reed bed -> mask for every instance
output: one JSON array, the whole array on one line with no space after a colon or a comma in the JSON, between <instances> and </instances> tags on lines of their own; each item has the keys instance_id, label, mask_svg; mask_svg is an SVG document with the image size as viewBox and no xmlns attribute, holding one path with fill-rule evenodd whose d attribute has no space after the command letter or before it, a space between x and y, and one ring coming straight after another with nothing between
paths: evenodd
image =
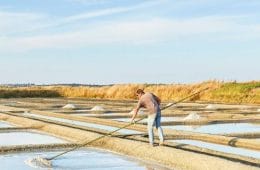
<instances>
[{"instance_id":1,"label":"reed bed","mask_svg":"<svg viewBox=\"0 0 260 170\"><path fill-rule=\"evenodd\" d=\"M227 103L234 103L238 104L245 103L260 104L260 81L242 82L241 83L235 82L206 81L205 82L190 84L120 84L101 86L41 86L19 87L15 87L11 88L3 87L0 88L0 98L21 97L80 97L85 98L108 99L136 99L135 92L138 88L140 88L148 92L152 92L159 96L163 101L171 101L178 100L195 92L209 87L209 90L194 97L189 100L192 101L220 102Z\"/></svg>"}]
</instances>

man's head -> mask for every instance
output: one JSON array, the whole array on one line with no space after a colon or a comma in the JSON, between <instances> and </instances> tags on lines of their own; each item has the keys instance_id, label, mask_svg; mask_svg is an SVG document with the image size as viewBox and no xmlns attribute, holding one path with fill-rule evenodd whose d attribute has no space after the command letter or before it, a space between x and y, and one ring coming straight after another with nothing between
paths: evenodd
<instances>
[{"instance_id":1,"label":"man's head","mask_svg":"<svg viewBox=\"0 0 260 170\"><path fill-rule=\"evenodd\" d=\"M136 92L136 95L139 99L144 93L144 91L142 89L138 89Z\"/></svg>"}]
</instances>

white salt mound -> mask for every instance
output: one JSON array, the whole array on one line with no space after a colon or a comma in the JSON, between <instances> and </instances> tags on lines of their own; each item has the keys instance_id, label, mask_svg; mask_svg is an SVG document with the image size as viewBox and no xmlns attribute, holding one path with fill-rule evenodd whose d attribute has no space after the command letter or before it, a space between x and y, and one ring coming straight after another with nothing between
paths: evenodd
<instances>
[{"instance_id":1,"label":"white salt mound","mask_svg":"<svg viewBox=\"0 0 260 170\"><path fill-rule=\"evenodd\" d=\"M204 108L209 109L216 109L216 106L215 106L211 104L208 105Z\"/></svg>"},{"instance_id":2,"label":"white salt mound","mask_svg":"<svg viewBox=\"0 0 260 170\"><path fill-rule=\"evenodd\" d=\"M48 169L52 168L52 166L51 162L39 156L35 158L32 158L25 160L25 163L30 166L34 168L39 169L39 168L42 169Z\"/></svg>"},{"instance_id":3,"label":"white salt mound","mask_svg":"<svg viewBox=\"0 0 260 170\"><path fill-rule=\"evenodd\" d=\"M62 107L65 109L75 109L76 108L75 105L71 104L68 104Z\"/></svg>"},{"instance_id":4,"label":"white salt mound","mask_svg":"<svg viewBox=\"0 0 260 170\"><path fill-rule=\"evenodd\" d=\"M196 120L200 119L200 115L199 115L195 112L193 112L191 113L182 120Z\"/></svg>"},{"instance_id":5,"label":"white salt mound","mask_svg":"<svg viewBox=\"0 0 260 170\"><path fill-rule=\"evenodd\" d=\"M104 111L104 108L101 106L95 106L90 110L93 111Z\"/></svg>"}]
</instances>

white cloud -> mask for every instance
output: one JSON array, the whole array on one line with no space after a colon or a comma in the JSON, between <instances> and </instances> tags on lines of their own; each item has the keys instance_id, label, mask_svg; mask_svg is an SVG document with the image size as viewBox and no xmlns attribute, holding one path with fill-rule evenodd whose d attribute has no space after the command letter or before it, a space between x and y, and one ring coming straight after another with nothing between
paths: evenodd
<instances>
[{"instance_id":1,"label":"white cloud","mask_svg":"<svg viewBox=\"0 0 260 170\"><path fill-rule=\"evenodd\" d=\"M48 23L49 17L48 16L41 14L30 13L14 12L1 12L0 10L0 35L5 36L12 34L16 34L21 32L34 30L38 28L43 26L43 22L45 24L47 21Z\"/></svg>"},{"instance_id":2,"label":"white cloud","mask_svg":"<svg viewBox=\"0 0 260 170\"><path fill-rule=\"evenodd\" d=\"M136 9L142 8L148 5L153 5L157 3L156 1L151 1L148 3L142 3L134 6L128 7L113 8L100 10L84 13L62 18L54 18L48 15L31 13L22 13L0 12L0 51L15 51L20 52L34 49L53 48L77 48L89 45L98 45L116 43L139 44L156 43L164 41L172 41L178 38L192 38L203 37L220 40L234 40L259 39L260 34L260 25L258 24L250 25L236 22L242 17L249 17L247 16L212 16L195 18L177 19L173 19L156 18L148 20L124 21L111 21L90 23L87 26L82 24L78 27L66 32L53 33L43 32L40 29L47 28L50 30L62 24L73 25L72 23L86 19L132 11ZM31 34L21 34L27 31Z\"/></svg>"},{"instance_id":3,"label":"white cloud","mask_svg":"<svg viewBox=\"0 0 260 170\"><path fill-rule=\"evenodd\" d=\"M73 2L77 3L90 5L97 4L106 4L110 2L111 1L105 0L67 0L65 1Z\"/></svg>"},{"instance_id":4,"label":"white cloud","mask_svg":"<svg viewBox=\"0 0 260 170\"><path fill-rule=\"evenodd\" d=\"M81 13L81 14L76 15L67 17L62 20L61 23L65 23L77 21L79 20L92 18L97 17L110 15L118 13L126 12L130 11L134 9L136 9L136 7L123 8L123 7L121 8L112 8L100 10L92 12Z\"/></svg>"},{"instance_id":5,"label":"white cloud","mask_svg":"<svg viewBox=\"0 0 260 170\"><path fill-rule=\"evenodd\" d=\"M219 39L218 35L223 35L235 38L234 36L249 36L257 34L259 35L260 29L260 25L253 25L249 26L241 25L216 17L207 17L203 18L199 18L183 20L174 20L157 18L147 21L123 22L108 22L79 30L63 33L48 35L41 35L25 37L16 37L12 38L8 37L2 37L0 40L0 50L11 50L15 49L19 51L47 48L78 48L90 45L98 45L116 43L141 44L154 43L164 41L171 41L177 38L193 37L210 36ZM217 33L217 37L213 35Z\"/></svg>"},{"instance_id":6,"label":"white cloud","mask_svg":"<svg viewBox=\"0 0 260 170\"><path fill-rule=\"evenodd\" d=\"M91 11L86 12L71 16L63 18L60 22L60 24L74 22L79 20L88 19L96 17L104 16L121 13L132 11L139 9L141 9L150 6L154 6L163 2L164 1L145 1L147 2L139 3L139 4L127 7L118 7L105 9L93 11L89 12ZM81 1L83 0L79 0ZM98 0L97 2L99 2Z\"/></svg>"},{"instance_id":7,"label":"white cloud","mask_svg":"<svg viewBox=\"0 0 260 170\"><path fill-rule=\"evenodd\" d=\"M16 34L30 33L34 33L34 31L42 31L48 29L52 29L61 26L71 25L75 22L79 22L83 20L105 16L111 15L118 14L144 8L149 6L153 6L157 4L164 2L162 1L145 1L147 2L140 3L136 5L125 7L119 7L103 9L85 12L70 16L60 17L56 17L43 14L34 13L12 12L0 12L0 35L5 36Z\"/></svg>"}]
</instances>

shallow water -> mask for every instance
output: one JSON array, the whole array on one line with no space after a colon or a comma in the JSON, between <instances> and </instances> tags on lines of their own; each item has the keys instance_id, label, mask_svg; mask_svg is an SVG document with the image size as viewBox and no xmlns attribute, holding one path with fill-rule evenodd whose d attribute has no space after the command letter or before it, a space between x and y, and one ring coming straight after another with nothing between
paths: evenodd
<instances>
[{"instance_id":1,"label":"shallow water","mask_svg":"<svg viewBox=\"0 0 260 170\"><path fill-rule=\"evenodd\" d=\"M6 133L0 133L0 146L9 146L18 145L37 144L43 144L60 143L65 143L67 142L63 140L52 136L38 133L32 132L10 132Z\"/></svg>"},{"instance_id":2,"label":"shallow water","mask_svg":"<svg viewBox=\"0 0 260 170\"><path fill-rule=\"evenodd\" d=\"M14 126L6 122L2 121L0 121L0 128L10 127L14 127Z\"/></svg>"},{"instance_id":3,"label":"shallow water","mask_svg":"<svg viewBox=\"0 0 260 170\"><path fill-rule=\"evenodd\" d=\"M174 121L179 121L183 119L183 117L161 117L161 122ZM131 120L131 118L117 118L115 119L111 119L114 120L124 122L130 122ZM142 123L147 123L147 118L143 119L145 120L139 121Z\"/></svg>"},{"instance_id":4,"label":"shallow water","mask_svg":"<svg viewBox=\"0 0 260 170\"><path fill-rule=\"evenodd\" d=\"M90 113L73 113L72 115L82 116L89 117L94 117L102 115L104 115L104 114Z\"/></svg>"},{"instance_id":5,"label":"shallow water","mask_svg":"<svg viewBox=\"0 0 260 170\"><path fill-rule=\"evenodd\" d=\"M163 127L168 128L176 130L181 130L197 132L204 133L216 134L229 133L237 133L256 132L260 132L260 125L247 123L228 123L226 124L215 124L196 126L183 125L169 126L165 126Z\"/></svg>"},{"instance_id":6,"label":"shallow water","mask_svg":"<svg viewBox=\"0 0 260 170\"><path fill-rule=\"evenodd\" d=\"M70 124L83 126L95 128L104 130L113 131L118 129L117 127L102 125L96 124L94 123L90 123L78 121L70 120L61 118L51 117L40 115L28 113L23 114L26 115L35 117L48 119L57 121L66 123L70 123ZM117 132L124 134L134 134L141 133L141 132L133 130L123 129L121 130L120 130Z\"/></svg>"},{"instance_id":7,"label":"shallow water","mask_svg":"<svg viewBox=\"0 0 260 170\"><path fill-rule=\"evenodd\" d=\"M159 166L146 163L130 158L102 150L93 149L83 149L68 153L62 156L57 158L52 161L53 169L66 170L86 170L84 169L93 170L104 170L108 169L119 170L166 170L168 169ZM38 152L22 153L16 154L0 155L0 160L1 170L10 170L12 169L27 170L35 169L24 162L27 160L39 156L45 158L53 156L66 150L61 151L43 152Z\"/></svg>"},{"instance_id":8,"label":"shallow water","mask_svg":"<svg viewBox=\"0 0 260 170\"><path fill-rule=\"evenodd\" d=\"M73 115L82 116L94 116L92 117L99 116L122 116L122 114L126 116L129 116L129 114L121 113L73 113Z\"/></svg>"},{"instance_id":9,"label":"shallow water","mask_svg":"<svg viewBox=\"0 0 260 170\"><path fill-rule=\"evenodd\" d=\"M247 149L239 148L228 146L223 145L219 144L216 144L205 142L194 140L168 140L170 141L183 144L187 144L191 145L205 148L222 152L230 153L239 155L251 157L255 158L260 159L260 152L258 151L251 150Z\"/></svg>"},{"instance_id":10,"label":"shallow water","mask_svg":"<svg viewBox=\"0 0 260 170\"><path fill-rule=\"evenodd\" d=\"M89 109L80 109L82 110L78 109L80 110L74 110L74 112L89 112L91 110Z\"/></svg>"}]
</instances>

